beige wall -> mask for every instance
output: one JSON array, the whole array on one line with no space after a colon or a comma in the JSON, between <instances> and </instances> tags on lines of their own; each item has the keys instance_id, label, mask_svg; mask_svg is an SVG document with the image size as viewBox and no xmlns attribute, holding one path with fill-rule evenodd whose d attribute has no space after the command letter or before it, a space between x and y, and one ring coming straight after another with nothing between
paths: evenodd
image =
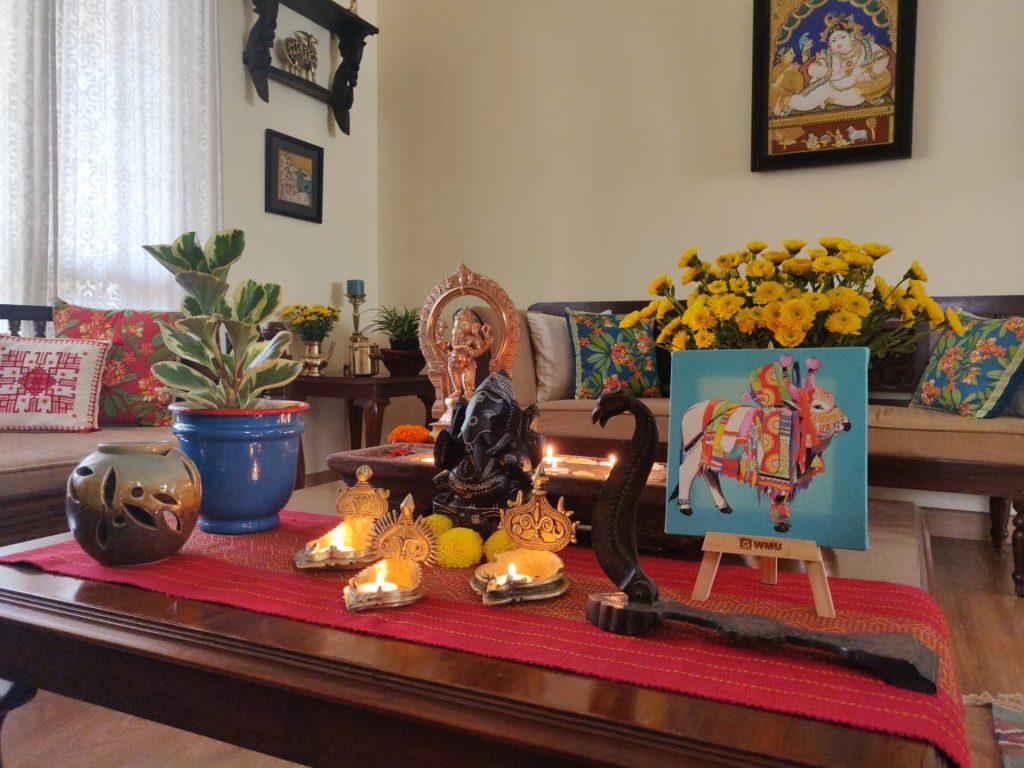
<instances>
[{"instance_id":1,"label":"beige wall","mask_svg":"<svg viewBox=\"0 0 1024 768\"><path fill-rule=\"evenodd\" d=\"M366 282L370 305L376 304L378 284L377 37L370 38L362 61L352 116L352 134L346 137L334 123L326 104L273 81L269 85L269 104L258 99L240 59L253 17L250 0L218 0L220 75L223 133L224 225L246 230L247 252L230 277L233 284L246 277L282 284L284 303L331 304L341 306L344 280L361 277ZM264 212L264 138L267 127L324 148L324 206L322 225ZM307 423L306 450L308 471L323 470L325 454L343 447L343 406L338 400L314 400L314 409ZM346 301L342 324L333 332L339 346L328 372L339 371L350 326L351 308ZM290 34L296 29L311 30L311 23L282 7L277 33ZM326 86L331 66L327 34L319 34L320 82ZM360 15L376 24L376 0L361 0Z\"/></svg>"},{"instance_id":2,"label":"beige wall","mask_svg":"<svg viewBox=\"0 0 1024 768\"><path fill-rule=\"evenodd\" d=\"M544 299L641 297L650 279L666 270L672 275L679 252L692 244L711 257L751 239L814 238L827 234L887 242L896 248L881 271L894 278L916 257L929 269L934 294L1023 292L1024 282L1017 222L1024 203L1024 54L1018 38L1024 23L1024 4L1018 0L924 0L919 11L913 159L753 175L749 170L752 11L750 0L514 0L380 0L380 284L384 299L414 303L460 260L500 282L520 305Z\"/></svg>"}]
</instances>

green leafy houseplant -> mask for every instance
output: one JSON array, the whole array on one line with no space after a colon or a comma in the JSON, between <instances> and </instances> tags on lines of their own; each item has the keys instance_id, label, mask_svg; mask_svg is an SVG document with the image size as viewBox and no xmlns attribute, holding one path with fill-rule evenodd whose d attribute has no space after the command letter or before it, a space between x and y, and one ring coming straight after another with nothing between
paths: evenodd
<instances>
[{"instance_id":1,"label":"green leafy houseplant","mask_svg":"<svg viewBox=\"0 0 1024 768\"><path fill-rule=\"evenodd\" d=\"M246 280L236 288L229 303L227 277L230 268L240 257L244 249L244 232L233 228L211 236L202 248L197 242L195 232L186 232L169 245L148 245L143 248L171 272L186 294L181 306L182 318L170 323L159 322L165 345L184 361L196 364L200 369L178 362L154 363L153 374L166 385L161 391L183 398L188 406L203 409L241 409L271 407L275 404L257 397L263 391L284 386L299 375L301 362L280 359L292 340L291 332L280 332L268 341L260 341L257 325L272 316L280 304L280 285Z\"/></svg>"},{"instance_id":2,"label":"green leafy houseplant","mask_svg":"<svg viewBox=\"0 0 1024 768\"><path fill-rule=\"evenodd\" d=\"M370 332L378 332L382 333L390 338L392 348L399 349L418 348L419 310L412 309L382 306L376 310L376 319L366 328Z\"/></svg>"}]
</instances>

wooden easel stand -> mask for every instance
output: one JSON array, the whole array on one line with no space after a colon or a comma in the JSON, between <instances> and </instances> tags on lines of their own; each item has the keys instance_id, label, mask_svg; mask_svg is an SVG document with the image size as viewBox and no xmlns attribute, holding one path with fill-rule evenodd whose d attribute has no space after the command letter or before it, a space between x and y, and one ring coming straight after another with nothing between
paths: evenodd
<instances>
[{"instance_id":1,"label":"wooden easel stand","mask_svg":"<svg viewBox=\"0 0 1024 768\"><path fill-rule=\"evenodd\" d=\"M773 585L777 583L778 558L805 561L817 615L827 618L835 618L836 614L829 587L820 547L813 540L795 540L714 532L710 532L705 535L703 547L704 556L691 597L697 601L706 601L710 594L723 553L727 553L759 557L762 583Z\"/></svg>"}]
</instances>

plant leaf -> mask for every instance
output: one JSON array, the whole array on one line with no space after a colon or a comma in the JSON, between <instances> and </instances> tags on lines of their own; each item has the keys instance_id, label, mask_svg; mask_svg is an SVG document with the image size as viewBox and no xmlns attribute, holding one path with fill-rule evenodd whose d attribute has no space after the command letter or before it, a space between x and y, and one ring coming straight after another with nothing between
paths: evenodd
<instances>
[{"instance_id":1,"label":"plant leaf","mask_svg":"<svg viewBox=\"0 0 1024 768\"><path fill-rule=\"evenodd\" d=\"M266 389L282 387L297 378L302 368L302 362L278 359L268 362L247 372L243 380L243 387L251 399ZM246 404L240 404L240 407L250 407Z\"/></svg>"},{"instance_id":2,"label":"plant leaf","mask_svg":"<svg viewBox=\"0 0 1024 768\"><path fill-rule=\"evenodd\" d=\"M268 341L255 344L250 347L250 352L258 350L246 364L246 372L258 368L270 360L278 358L286 351L292 340L292 334L287 331L281 331Z\"/></svg>"},{"instance_id":3,"label":"plant leaf","mask_svg":"<svg viewBox=\"0 0 1024 768\"><path fill-rule=\"evenodd\" d=\"M190 271L193 267L185 258L174 253L172 245L144 245L143 248L149 253L163 266L173 274L177 274L184 271Z\"/></svg>"},{"instance_id":4,"label":"plant leaf","mask_svg":"<svg viewBox=\"0 0 1024 768\"><path fill-rule=\"evenodd\" d=\"M223 320L223 325L226 330L231 347L231 353L230 363L225 355L225 365L233 372L236 381L240 378L240 374L251 346L258 340L259 336L257 329L253 324L234 320Z\"/></svg>"},{"instance_id":5,"label":"plant leaf","mask_svg":"<svg viewBox=\"0 0 1024 768\"><path fill-rule=\"evenodd\" d=\"M217 233L208 238L205 245L204 260L210 272L222 279L226 279L230 266L239 259L244 249L244 231L236 229L229 229Z\"/></svg>"},{"instance_id":6,"label":"plant leaf","mask_svg":"<svg viewBox=\"0 0 1024 768\"><path fill-rule=\"evenodd\" d=\"M176 281L198 304L202 311L198 313L190 312L188 314L200 314L211 315L218 314L223 299L229 287L227 282L213 275L195 271L179 273L176 277Z\"/></svg>"},{"instance_id":7,"label":"plant leaf","mask_svg":"<svg viewBox=\"0 0 1024 768\"><path fill-rule=\"evenodd\" d=\"M214 367L215 359L204 337L188 330L184 327L176 327L159 320L157 322L161 329L162 340L169 350L180 357L210 368ZM212 333L208 338L212 340ZM184 321L180 324L184 326Z\"/></svg>"},{"instance_id":8,"label":"plant leaf","mask_svg":"<svg viewBox=\"0 0 1024 768\"><path fill-rule=\"evenodd\" d=\"M176 239L171 247L175 259L189 265L188 269L182 271L191 271L208 272L203 251L196 242L196 234L193 230L183 234Z\"/></svg>"},{"instance_id":9,"label":"plant leaf","mask_svg":"<svg viewBox=\"0 0 1024 768\"><path fill-rule=\"evenodd\" d=\"M163 361L153 365L151 370L154 376L169 387L184 393L205 389L216 385L216 381L206 376L202 373L182 363L170 361Z\"/></svg>"},{"instance_id":10,"label":"plant leaf","mask_svg":"<svg viewBox=\"0 0 1024 768\"><path fill-rule=\"evenodd\" d=\"M182 312L186 317L203 316L204 312L198 301L193 296L185 296L182 301Z\"/></svg>"},{"instance_id":11,"label":"plant leaf","mask_svg":"<svg viewBox=\"0 0 1024 768\"><path fill-rule=\"evenodd\" d=\"M251 279L247 279L236 287L233 298L234 317L238 320L257 324L262 318L263 312L267 302L267 297L263 286Z\"/></svg>"}]
</instances>

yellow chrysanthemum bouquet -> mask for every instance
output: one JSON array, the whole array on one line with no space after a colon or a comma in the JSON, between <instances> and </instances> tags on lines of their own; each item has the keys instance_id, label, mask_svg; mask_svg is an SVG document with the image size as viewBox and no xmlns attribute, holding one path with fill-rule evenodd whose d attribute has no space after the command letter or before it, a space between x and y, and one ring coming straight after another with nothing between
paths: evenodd
<instances>
[{"instance_id":1,"label":"yellow chrysanthemum bouquet","mask_svg":"<svg viewBox=\"0 0 1024 768\"><path fill-rule=\"evenodd\" d=\"M657 344L672 351L696 348L734 349L738 348L868 346L874 355L911 351L920 333L917 325L926 320L933 328L946 325L961 333L960 320L952 310L946 313L924 290L927 275L916 260L896 284L890 284L874 272L876 261L892 250L882 243L855 244L843 237L822 237L818 247L807 248L804 240L784 240L780 250L769 250L763 241L748 242L745 249L719 255L713 265L700 259L695 247L684 252L679 261L682 286L693 286L686 298L677 297L675 283L664 273L648 286L653 298L647 306L622 318L621 325L629 328L645 318L654 318L659 330Z\"/></svg>"},{"instance_id":2,"label":"yellow chrysanthemum bouquet","mask_svg":"<svg viewBox=\"0 0 1024 768\"><path fill-rule=\"evenodd\" d=\"M282 309L280 314L285 323L305 342L323 341L327 335L333 328L340 314L339 310L335 307L319 305L291 305Z\"/></svg>"}]
</instances>

